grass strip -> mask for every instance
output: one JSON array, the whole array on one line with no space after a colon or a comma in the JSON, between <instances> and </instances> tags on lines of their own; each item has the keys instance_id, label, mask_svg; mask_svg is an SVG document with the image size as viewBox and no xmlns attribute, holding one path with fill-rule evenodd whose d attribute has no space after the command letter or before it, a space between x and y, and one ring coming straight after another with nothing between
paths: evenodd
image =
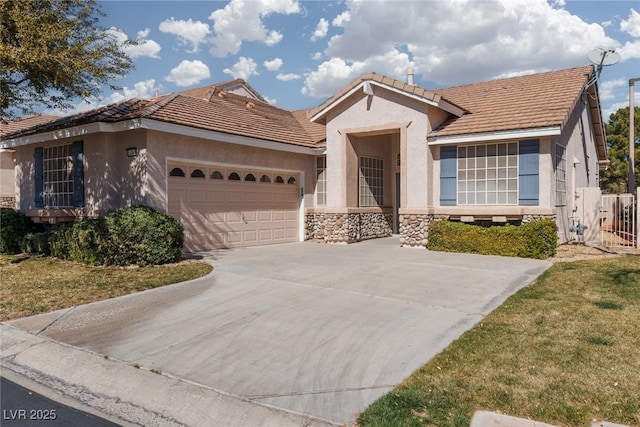
<instances>
[{"instance_id":1,"label":"grass strip","mask_svg":"<svg viewBox=\"0 0 640 427\"><path fill-rule=\"evenodd\" d=\"M0 260L0 321L23 317L102 300L201 277L209 273L213 268L205 263L193 261L183 261L179 263L148 267L134 268L98 267L58 260L54 258L37 257L11 256L1 255Z\"/></svg>"},{"instance_id":2,"label":"grass strip","mask_svg":"<svg viewBox=\"0 0 640 427\"><path fill-rule=\"evenodd\" d=\"M614 258L555 264L534 283L511 297L501 306L390 392L373 403L359 418L358 426L449 426L468 427L474 411L480 409L488 410L562 426L589 426L594 419L636 426L640 425L640 259L636 256L622 256Z\"/></svg>"}]
</instances>

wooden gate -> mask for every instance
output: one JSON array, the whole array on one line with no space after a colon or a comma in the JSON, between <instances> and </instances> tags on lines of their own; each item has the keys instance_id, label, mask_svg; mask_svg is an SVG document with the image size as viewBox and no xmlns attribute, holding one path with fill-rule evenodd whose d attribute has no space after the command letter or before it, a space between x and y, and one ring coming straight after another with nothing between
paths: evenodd
<instances>
[{"instance_id":1,"label":"wooden gate","mask_svg":"<svg viewBox=\"0 0 640 427\"><path fill-rule=\"evenodd\" d=\"M620 248L636 248L638 244L636 201L634 194L619 194L617 195L603 195L600 214L601 236L602 243L605 247Z\"/></svg>"}]
</instances>

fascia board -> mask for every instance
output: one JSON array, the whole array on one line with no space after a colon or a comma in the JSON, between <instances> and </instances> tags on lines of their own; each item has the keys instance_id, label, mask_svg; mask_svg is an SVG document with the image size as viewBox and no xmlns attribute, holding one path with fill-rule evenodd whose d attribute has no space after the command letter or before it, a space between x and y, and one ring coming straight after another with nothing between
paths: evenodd
<instances>
[{"instance_id":1,"label":"fascia board","mask_svg":"<svg viewBox=\"0 0 640 427\"><path fill-rule=\"evenodd\" d=\"M521 139L561 135L561 126L552 126L542 128L515 130L468 134L437 137L427 137L428 145L439 145L458 144L493 141L496 140Z\"/></svg>"},{"instance_id":2,"label":"fascia board","mask_svg":"<svg viewBox=\"0 0 640 427\"><path fill-rule=\"evenodd\" d=\"M32 135L26 136L4 141L0 145L0 149L6 149L43 142L52 141L67 138L75 138L97 133L111 133L137 129L147 129L183 135L235 144L301 154L317 155L321 149L294 145L212 131L194 128L186 126L142 118L113 123L106 123L100 122Z\"/></svg>"},{"instance_id":3,"label":"fascia board","mask_svg":"<svg viewBox=\"0 0 640 427\"><path fill-rule=\"evenodd\" d=\"M307 147L265 140L220 132L201 129L170 123L163 122L150 119L142 119L142 127L146 129L176 134L209 140L253 147L300 154L316 155L323 150L321 148Z\"/></svg>"}]
</instances>

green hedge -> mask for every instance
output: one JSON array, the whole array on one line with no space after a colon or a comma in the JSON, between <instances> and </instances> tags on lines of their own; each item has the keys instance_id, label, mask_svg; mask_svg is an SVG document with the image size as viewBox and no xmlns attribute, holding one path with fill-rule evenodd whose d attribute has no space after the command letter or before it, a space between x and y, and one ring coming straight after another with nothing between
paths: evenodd
<instances>
[{"instance_id":1,"label":"green hedge","mask_svg":"<svg viewBox=\"0 0 640 427\"><path fill-rule=\"evenodd\" d=\"M51 254L56 257L96 265L115 265L119 266L134 265L156 265L180 261L183 244L183 226L177 219L145 206L136 206L113 212L99 219L88 219L62 225L51 239Z\"/></svg>"},{"instance_id":2,"label":"green hedge","mask_svg":"<svg viewBox=\"0 0 640 427\"><path fill-rule=\"evenodd\" d=\"M173 217L159 212L149 207L143 206L136 206L130 208L114 212L104 217L105 224L109 235L109 239L104 251L105 263L111 265L155 265L179 261L181 257L184 239L184 230L182 224Z\"/></svg>"},{"instance_id":3,"label":"green hedge","mask_svg":"<svg viewBox=\"0 0 640 427\"><path fill-rule=\"evenodd\" d=\"M0 208L0 253L15 254L21 252L21 242L28 233L37 233L42 231L42 226L38 224L34 224L27 216L20 212L13 209L5 208Z\"/></svg>"},{"instance_id":4,"label":"green hedge","mask_svg":"<svg viewBox=\"0 0 640 427\"><path fill-rule=\"evenodd\" d=\"M86 219L75 222L62 224L51 238L51 254L55 257L95 265L99 265L106 264L104 254L105 248L109 240L109 234L103 217L98 219Z\"/></svg>"},{"instance_id":5,"label":"green hedge","mask_svg":"<svg viewBox=\"0 0 640 427\"><path fill-rule=\"evenodd\" d=\"M542 219L519 226L510 225L485 227L444 220L430 222L427 248L436 251L455 252L543 259L555 255L557 243L557 224L551 219Z\"/></svg>"},{"instance_id":6,"label":"green hedge","mask_svg":"<svg viewBox=\"0 0 640 427\"><path fill-rule=\"evenodd\" d=\"M34 255L36 254L49 255L51 254L51 244L52 232L38 232L36 233L28 233L24 236L20 242L20 248L22 252L27 254Z\"/></svg>"}]
</instances>

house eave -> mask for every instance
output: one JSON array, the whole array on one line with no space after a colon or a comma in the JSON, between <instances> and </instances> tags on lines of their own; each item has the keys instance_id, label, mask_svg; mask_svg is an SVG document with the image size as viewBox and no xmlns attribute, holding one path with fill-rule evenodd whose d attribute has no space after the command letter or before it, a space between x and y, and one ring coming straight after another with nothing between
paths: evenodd
<instances>
[{"instance_id":1,"label":"house eave","mask_svg":"<svg viewBox=\"0 0 640 427\"><path fill-rule=\"evenodd\" d=\"M10 139L0 142L0 149L12 148L44 142L70 138L75 138L97 133L110 133L124 131L141 128L140 119L133 119L120 122L112 123L97 122L73 127L40 133Z\"/></svg>"},{"instance_id":2,"label":"house eave","mask_svg":"<svg viewBox=\"0 0 640 427\"><path fill-rule=\"evenodd\" d=\"M441 98L437 101L431 100L399 89L373 80L364 80L350 90L339 97L333 102L312 116L309 120L312 122L316 122L323 117L349 97L355 93L363 89L365 84L378 87L401 95L406 97L431 106L437 107L454 115L460 117L464 114L464 110L448 102Z\"/></svg>"},{"instance_id":3,"label":"house eave","mask_svg":"<svg viewBox=\"0 0 640 427\"><path fill-rule=\"evenodd\" d=\"M548 127L500 131L464 134L445 136L427 136L428 145L447 145L454 144L475 143L502 140L524 139L561 135L561 126L550 126Z\"/></svg>"},{"instance_id":4,"label":"house eave","mask_svg":"<svg viewBox=\"0 0 640 427\"><path fill-rule=\"evenodd\" d=\"M300 154L315 155L321 154L325 147L320 148L303 146L272 141L231 134L220 132L207 130L149 119L141 119L143 128L152 130L215 141L266 149Z\"/></svg>"},{"instance_id":5,"label":"house eave","mask_svg":"<svg viewBox=\"0 0 640 427\"><path fill-rule=\"evenodd\" d=\"M201 129L144 118L138 118L121 122L111 123L99 122L26 136L7 140L0 142L0 149L13 149L17 147L44 142L70 138L80 138L90 134L103 133L111 133L139 129L146 129L194 137L209 140L224 142L234 144L300 154L317 155L322 152L323 148L309 147L254 138Z\"/></svg>"}]
</instances>

